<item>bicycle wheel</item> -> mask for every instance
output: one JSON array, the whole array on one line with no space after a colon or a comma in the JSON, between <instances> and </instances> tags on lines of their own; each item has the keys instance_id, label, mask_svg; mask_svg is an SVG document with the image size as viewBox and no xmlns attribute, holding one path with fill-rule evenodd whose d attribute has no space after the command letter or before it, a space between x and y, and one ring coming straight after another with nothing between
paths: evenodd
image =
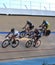
<instances>
[{"instance_id":1,"label":"bicycle wheel","mask_svg":"<svg viewBox=\"0 0 55 65\"><path fill-rule=\"evenodd\" d=\"M36 43L35 47L38 48L41 44L41 40L38 40Z\"/></svg>"},{"instance_id":2,"label":"bicycle wheel","mask_svg":"<svg viewBox=\"0 0 55 65\"><path fill-rule=\"evenodd\" d=\"M31 47L32 43L32 41L30 40L28 40L25 45L26 49L27 48Z\"/></svg>"},{"instance_id":3,"label":"bicycle wheel","mask_svg":"<svg viewBox=\"0 0 55 65\"><path fill-rule=\"evenodd\" d=\"M50 30L46 30L45 36L49 36L51 32Z\"/></svg>"},{"instance_id":4,"label":"bicycle wheel","mask_svg":"<svg viewBox=\"0 0 55 65\"><path fill-rule=\"evenodd\" d=\"M24 31L23 30L20 34L21 39L22 38L25 37L26 32Z\"/></svg>"},{"instance_id":5,"label":"bicycle wheel","mask_svg":"<svg viewBox=\"0 0 55 65\"><path fill-rule=\"evenodd\" d=\"M2 44L2 48L4 48L8 47L9 43L9 40L7 39L3 41Z\"/></svg>"},{"instance_id":6,"label":"bicycle wheel","mask_svg":"<svg viewBox=\"0 0 55 65\"><path fill-rule=\"evenodd\" d=\"M19 40L15 40L15 41L10 43L10 45L13 47L11 48L16 48L19 44Z\"/></svg>"}]
</instances>

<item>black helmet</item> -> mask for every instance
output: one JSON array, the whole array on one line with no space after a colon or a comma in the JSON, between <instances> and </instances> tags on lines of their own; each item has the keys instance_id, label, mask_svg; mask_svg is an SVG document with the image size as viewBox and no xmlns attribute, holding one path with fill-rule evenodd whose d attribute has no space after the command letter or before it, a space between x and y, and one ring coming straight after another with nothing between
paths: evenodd
<instances>
[{"instance_id":1,"label":"black helmet","mask_svg":"<svg viewBox=\"0 0 55 65\"><path fill-rule=\"evenodd\" d=\"M28 21L27 19L27 23L30 23L29 19Z\"/></svg>"},{"instance_id":2,"label":"black helmet","mask_svg":"<svg viewBox=\"0 0 55 65\"><path fill-rule=\"evenodd\" d=\"M13 28L12 27L11 32L14 32L15 29Z\"/></svg>"},{"instance_id":3,"label":"black helmet","mask_svg":"<svg viewBox=\"0 0 55 65\"><path fill-rule=\"evenodd\" d=\"M32 25L32 23L28 20L27 21L27 25L28 23L31 27Z\"/></svg>"}]
</instances>

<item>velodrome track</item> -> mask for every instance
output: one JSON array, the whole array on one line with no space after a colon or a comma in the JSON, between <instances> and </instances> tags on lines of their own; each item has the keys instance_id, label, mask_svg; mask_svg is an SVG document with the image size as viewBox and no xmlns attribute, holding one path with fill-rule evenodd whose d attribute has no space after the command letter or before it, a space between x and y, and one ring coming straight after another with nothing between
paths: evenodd
<instances>
[{"instance_id":1,"label":"velodrome track","mask_svg":"<svg viewBox=\"0 0 55 65\"><path fill-rule=\"evenodd\" d=\"M14 60L19 59L26 59L31 58L42 57L55 56L55 33L50 33L52 34L51 35L47 37L42 37L41 40L41 46L38 48L32 48L34 47L29 48L25 48L25 44L28 39L26 38L20 39L20 43L18 47L17 48L13 48L10 46L9 46L6 48L2 48L1 46L2 42L5 38L5 35L4 34L0 34L0 61ZM14 27L16 29L19 31L21 31L22 27L25 25L26 21L30 19L31 21L35 26L35 28L39 28L37 27L42 23L43 19L44 19L50 22L50 28L52 32L54 32L55 30L55 17L46 17L38 16L40 17L36 16L10 16L0 15L0 32L5 32L10 31L10 29Z\"/></svg>"},{"instance_id":2,"label":"velodrome track","mask_svg":"<svg viewBox=\"0 0 55 65\"><path fill-rule=\"evenodd\" d=\"M5 38L5 35L4 34L0 34L0 61L14 60L19 59L26 59L31 58L42 57L55 56L55 33L51 33L48 37L43 37L39 40L41 40L41 46L38 48L30 47L32 48L25 48L25 44L28 39L26 38L19 39L20 41L20 43L18 47L14 48L13 48L10 46L9 46L6 48L2 48L1 46L2 42Z\"/></svg>"}]
</instances>

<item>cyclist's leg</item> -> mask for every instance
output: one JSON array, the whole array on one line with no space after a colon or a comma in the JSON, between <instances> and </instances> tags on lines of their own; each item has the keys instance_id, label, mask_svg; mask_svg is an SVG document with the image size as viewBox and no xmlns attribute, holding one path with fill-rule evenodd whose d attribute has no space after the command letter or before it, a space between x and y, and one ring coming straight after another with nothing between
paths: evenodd
<instances>
[{"instance_id":1,"label":"cyclist's leg","mask_svg":"<svg viewBox=\"0 0 55 65\"><path fill-rule=\"evenodd\" d=\"M33 48L34 46L35 48L36 44L37 40L38 42L38 36L36 36L34 40Z\"/></svg>"},{"instance_id":2,"label":"cyclist's leg","mask_svg":"<svg viewBox=\"0 0 55 65\"><path fill-rule=\"evenodd\" d=\"M44 30L43 33L45 36L46 34L46 32L48 28L48 25L46 25Z\"/></svg>"},{"instance_id":3,"label":"cyclist's leg","mask_svg":"<svg viewBox=\"0 0 55 65\"><path fill-rule=\"evenodd\" d=\"M12 35L11 39L12 43L16 43L15 42L16 35Z\"/></svg>"},{"instance_id":4,"label":"cyclist's leg","mask_svg":"<svg viewBox=\"0 0 55 65\"><path fill-rule=\"evenodd\" d=\"M36 45L36 43L39 39L40 37L41 39L41 35L40 35L36 37L34 43L33 47L37 46Z\"/></svg>"}]
</instances>

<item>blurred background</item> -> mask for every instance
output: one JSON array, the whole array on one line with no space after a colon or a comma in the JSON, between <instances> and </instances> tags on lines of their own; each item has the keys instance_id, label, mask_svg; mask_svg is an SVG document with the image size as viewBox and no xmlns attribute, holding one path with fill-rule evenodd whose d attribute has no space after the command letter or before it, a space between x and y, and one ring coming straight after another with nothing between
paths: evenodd
<instances>
[{"instance_id":1,"label":"blurred background","mask_svg":"<svg viewBox=\"0 0 55 65\"><path fill-rule=\"evenodd\" d=\"M42 10L46 10L55 11L55 0L54 1L52 0L0 0L0 8L8 8L21 9L29 9Z\"/></svg>"}]
</instances>

